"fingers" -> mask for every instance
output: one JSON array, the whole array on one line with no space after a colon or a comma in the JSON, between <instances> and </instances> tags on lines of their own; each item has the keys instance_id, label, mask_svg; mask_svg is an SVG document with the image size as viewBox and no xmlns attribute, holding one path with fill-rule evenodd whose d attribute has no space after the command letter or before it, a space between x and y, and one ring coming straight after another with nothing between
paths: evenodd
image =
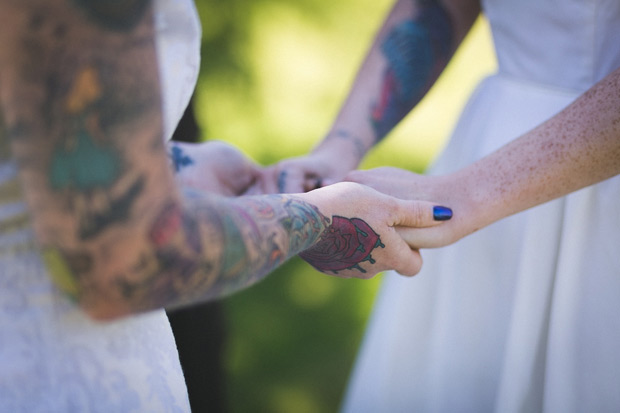
<instances>
[{"instance_id":1,"label":"fingers","mask_svg":"<svg viewBox=\"0 0 620 413\"><path fill-rule=\"evenodd\" d=\"M281 163L265 168L255 173L255 181L248 189L245 195L287 193L298 193L307 192L323 186L322 179L303 168L297 167L286 167Z\"/></svg>"},{"instance_id":2,"label":"fingers","mask_svg":"<svg viewBox=\"0 0 620 413\"><path fill-rule=\"evenodd\" d=\"M422 228L400 227L396 227L395 230L402 240L410 246L417 248L435 248L444 246L450 243L450 241L445 239L444 235L430 228Z\"/></svg>"},{"instance_id":3,"label":"fingers","mask_svg":"<svg viewBox=\"0 0 620 413\"><path fill-rule=\"evenodd\" d=\"M279 193L299 193L304 192L304 172L298 169L290 168L284 168L279 170L276 179L277 185L277 189Z\"/></svg>"},{"instance_id":4,"label":"fingers","mask_svg":"<svg viewBox=\"0 0 620 413\"><path fill-rule=\"evenodd\" d=\"M418 249L410 249L409 247L405 246L406 251L401 254L401 258L394 267L394 270L400 274L406 276L413 276L419 273L422 267L423 262L422 257Z\"/></svg>"},{"instance_id":5,"label":"fingers","mask_svg":"<svg viewBox=\"0 0 620 413\"><path fill-rule=\"evenodd\" d=\"M257 177L255 186L258 187L259 194L274 194L279 193L277 186L277 181L276 177L278 172L276 166L265 167L261 172L261 174Z\"/></svg>"},{"instance_id":6,"label":"fingers","mask_svg":"<svg viewBox=\"0 0 620 413\"><path fill-rule=\"evenodd\" d=\"M394 218L393 226L421 228L432 227L451 219L453 214L450 208L426 201L414 201L396 200L396 215Z\"/></svg>"},{"instance_id":7,"label":"fingers","mask_svg":"<svg viewBox=\"0 0 620 413\"><path fill-rule=\"evenodd\" d=\"M314 161L310 161L306 159L298 159L287 161L280 163L277 167L276 185L279 193L298 193L307 192L319 188L322 184L320 166Z\"/></svg>"},{"instance_id":8,"label":"fingers","mask_svg":"<svg viewBox=\"0 0 620 413\"><path fill-rule=\"evenodd\" d=\"M307 192L320 188L324 186L323 179L319 177L310 177L309 179L307 176L304 180L303 187L304 187L304 191Z\"/></svg>"}]
</instances>

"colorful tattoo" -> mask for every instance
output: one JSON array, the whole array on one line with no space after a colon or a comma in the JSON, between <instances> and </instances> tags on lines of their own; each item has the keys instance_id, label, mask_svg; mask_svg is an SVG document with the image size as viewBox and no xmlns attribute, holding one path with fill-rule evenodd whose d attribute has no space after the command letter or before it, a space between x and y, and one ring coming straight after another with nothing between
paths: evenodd
<instances>
[{"instance_id":1,"label":"colorful tattoo","mask_svg":"<svg viewBox=\"0 0 620 413\"><path fill-rule=\"evenodd\" d=\"M193 158L186 154L180 146L173 144L170 149L169 155L174 167L175 172L178 172L188 166L195 164Z\"/></svg>"},{"instance_id":2,"label":"colorful tattoo","mask_svg":"<svg viewBox=\"0 0 620 413\"><path fill-rule=\"evenodd\" d=\"M73 300L77 300L79 291L79 288L75 277L75 273L71 270L69 265L62 255L61 252L55 249L48 248L43 251L41 255L51 277L57 287L64 293Z\"/></svg>"},{"instance_id":3,"label":"colorful tattoo","mask_svg":"<svg viewBox=\"0 0 620 413\"><path fill-rule=\"evenodd\" d=\"M381 49L388 63L378 101L374 104L371 114L371 122L375 131L376 142L384 137L402 120L424 95L449 58L451 52L452 30L450 19L443 7L437 1L421 1L418 15L413 19L396 26L388 35L382 45Z\"/></svg>"},{"instance_id":4,"label":"colorful tattoo","mask_svg":"<svg viewBox=\"0 0 620 413\"><path fill-rule=\"evenodd\" d=\"M338 130L328 136L328 138L334 137L332 138L350 141L353 145L357 156L360 160L364 156L367 150L366 146L365 146L363 141L358 137L345 130Z\"/></svg>"},{"instance_id":5,"label":"colorful tattoo","mask_svg":"<svg viewBox=\"0 0 620 413\"><path fill-rule=\"evenodd\" d=\"M197 297L201 299L224 296L256 282L290 257L314 244L330 222L313 206L295 199L277 195L265 197L251 197L239 198L232 202L217 197L206 203L204 198L194 197L189 199L190 205L184 208L172 203L163 209L153 222L148 238L153 247L153 252L145 255L131 268L114 278L120 296L131 302L134 310L143 310L156 306L185 303ZM201 243L200 239L208 239L209 243Z\"/></svg>"},{"instance_id":6,"label":"colorful tattoo","mask_svg":"<svg viewBox=\"0 0 620 413\"><path fill-rule=\"evenodd\" d=\"M240 275L247 271L246 267L249 263L249 255L247 246L243 243L235 242L237 240L243 240L243 233L235 221L232 216L225 215L221 218L222 228L224 232L226 240L231 243L229 247L224 248L221 262L223 275ZM248 224L252 225L251 220L248 220ZM244 280L240 282L244 282L246 277L243 275Z\"/></svg>"},{"instance_id":7,"label":"colorful tattoo","mask_svg":"<svg viewBox=\"0 0 620 413\"><path fill-rule=\"evenodd\" d=\"M379 236L366 222L358 218L346 218L338 216L332 216L332 223L323 233L315 246L299 254L305 260L318 270L324 272L330 271L336 274L340 271L355 269L363 273L368 272L359 265L364 262L371 264L376 263L371 254L373 250L379 247L384 248Z\"/></svg>"},{"instance_id":8,"label":"colorful tattoo","mask_svg":"<svg viewBox=\"0 0 620 413\"><path fill-rule=\"evenodd\" d=\"M73 0L77 5L85 10L91 19L106 28L121 31L127 31L134 27L138 23L145 13L151 1L149 0Z\"/></svg>"},{"instance_id":9,"label":"colorful tattoo","mask_svg":"<svg viewBox=\"0 0 620 413\"><path fill-rule=\"evenodd\" d=\"M174 203L169 203L156 219L149 233L149 239L154 246L158 248L164 247L170 243L175 234L179 232L182 228L182 212L180 207Z\"/></svg>"},{"instance_id":10,"label":"colorful tattoo","mask_svg":"<svg viewBox=\"0 0 620 413\"><path fill-rule=\"evenodd\" d=\"M67 189L73 189L81 191L90 191L100 188L107 188L115 182L120 173L120 159L113 149L97 145L90 134L84 130L80 130L74 138L59 144L53 156L50 173L50 183L52 188L56 190Z\"/></svg>"},{"instance_id":11,"label":"colorful tattoo","mask_svg":"<svg viewBox=\"0 0 620 413\"><path fill-rule=\"evenodd\" d=\"M64 100L64 109L69 116L77 118L73 121L79 125L76 130L65 133L64 139L57 144L52 158L50 174L50 183L52 188L56 190L66 189L89 192L99 188L109 188L117 179L120 174L121 165L119 156L116 150L105 143L105 138L100 126L99 117L94 108L97 103L102 97L102 84L97 70L91 66L86 66L77 73Z\"/></svg>"},{"instance_id":12,"label":"colorful tattoo","mask_svg":"<svg viewBox=\"0 0 620 413\"><path fill-rule=\"evenodd\" d=\"M131 218L131 210L135 202L141 195L145 186L143 178L139 178L124 192L116 197L110 196L107 203L104 203L102 207L99 206L99 197L85 194L79 198L87 208L78 211L80 214L79 238L83 240L87 240L96 236L113 225L125 222Z\"/></svg>"},{"instance_id":13,"label":"colorful tattoo","mask_svg":"<svg viewBox=\"0 0 620 413\"><path fill-rule=\"evenodd\" d=\"M324 229L328 227L329 221L326 217L322 215L316 207L307 203L303 203L289 199L284 205L284 210L288 213L280 221L284 228L290 233L289 242L289 250L294 251L302 251L310 247L317 240L317 234L322 233Z\"/></svg>"}]
</instances>

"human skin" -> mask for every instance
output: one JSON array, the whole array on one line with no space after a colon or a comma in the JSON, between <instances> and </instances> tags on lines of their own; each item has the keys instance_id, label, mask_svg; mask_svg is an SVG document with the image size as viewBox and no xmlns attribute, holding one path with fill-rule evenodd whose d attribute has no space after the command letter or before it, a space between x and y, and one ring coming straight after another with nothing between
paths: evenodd
<instances>
[{"instance_id":1,"label":"human skin","mask_svg":"<svg viewBox=\"0 0 620 413\"><path fill-rule=\"evenodd\" d=\"M445 176L427 177L394 168L381 168L373 170L351 172L346 179L371 186L380 191L405 199L433 199L450 206L456 211L455 218L440 229L412 231L404 228L400 233L410 244L419 248L444 246L454 242L471 233L500 219L613 177L620 173L620 68L599 82L555 116L491 154L464 168Z\"/></svg>"},{"instance_id":2,"label":"human skin","mask_svg":"<svg viewBox=\"0 0 620 413\"><path fill-rule=\"evenodd\" d=\"M225 142L219 141L209 141L198 143L175 142L167 143L167 150L175 175L175 179L178 185L202 191L210 192L228 197L234 197L244 195L256 195L265 193L262 186L265 181L265 169L246 156L237 148Z\"/></svg>"},{"instance_id":3,"label":"human skin","mask_svg":"<svg viewBox=\"0 0 620 413\"><path fill-rule=\"evenodd\" d=\"M174 174L172 166L201 169L199 162L176 152L178 165L172 162L162 138L160 82L158 76L151 1L143 0L116 2L69 0L1 0L0 33L4 43L0 51L0 140L9 140L42 255L54 282L92 317L105 320L163 307L171 307L212 299L251 285L293 255L328 242L323 233L344 231L332 221L334 216L361 220L382 240L370 252L348 268L337 272L338 276L366 278L386 269L396 269L410 276L420 270L420 257L396 233L394 226L435 225L432 202L400 201L359 184L345 183L306 194L234 197L217 195L221 190L240 191L245 182L226 181L214 171L218 189L198 186Z\"/></svg>"},{"instance_id":4,"label":"human skin","mask_svg":"<svg viewBox=\"0 0 620 413\"><path fill-rule=\"evenodd\" d=\"M405 229L398 232L412 245L418 248L444 246L502 218L617 175L620 167L619 143L620 83L618 70L610 74L559 114L491 155L455 173L440 177L426 177L389 167L365 172L357 171L347 173L357 165L367 149L380 140L399 122L399 116L379 117L381 128L375 128L378 113L406 114L407 108L411 109L430 87L479 14L480 6L477 1L401 1L397 2L378 35L328 136L307 156L283 161L274 168L280 173L285 172L287 179L280 189L309 189L319 184L327 184L344 179L369 185L383 192L405 199L432 199L453 209L456 217L440 228L418 231ZM442 30L443 34L428 33L417 41L410 40L406 51L395 52L388 41L399 28L419 25L418 30L408 30L412 33L422 32L433 23L434 30ZM399 72L399 66L421 66L422 76L400 76L405 82L394 82L391 73ZM408 95L404 91L417 91L410 100L384 100L386 90L395 95ZM390 101L396 109L377 111L377 102ZM434 11L424 13L429 7ZM445 42L453 46L447 49ZM445 18L436 18L443 13Z\"/></svg>"},{"instance_id":5,"label":"human skin","mask_svg":"<svg viewBox=\"0 0 620 413\"><path fill-rule=\"evenodd\" d=\"M480 11L479 1L473 0L460 1L452 0L434 1L398 0L388 14L358 72L348 95L324 139L308 155L284 160L274 166L274 179L270 190L282 193L300 192L342 180L347 173L357 167L367 152L384 138L416 105L432 86L473 24Z\"/></svg>"}]
</instances>

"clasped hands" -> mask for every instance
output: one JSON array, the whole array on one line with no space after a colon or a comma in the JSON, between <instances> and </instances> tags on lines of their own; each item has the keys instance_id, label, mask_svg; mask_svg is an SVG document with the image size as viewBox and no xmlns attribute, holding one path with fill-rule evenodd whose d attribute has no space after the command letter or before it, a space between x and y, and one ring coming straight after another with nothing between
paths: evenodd
<instances>
[{"instance_id":1,"label":"clasped hands","mask_svg":"<svg viewBox=\"0 0 620 413\"><path fill-rule=\"evenodd\" d=\"M288 159L267 167L261 167L231 145L222 142L213 141L192 146L192 156L196 163L195 167L178 173L177 178L187 185L226 196L237 196L293 193L320 207L321 212L331 220L331 224L315 246L299 255L321 272L342 277L369 278L380 272L393 269L404 275L416 275L423 262L418 249L444 246L457 240L471 231L465 227L459 213L468 207L458 198L461 191L453 187L449 177L428 177L397 168L384 167L366 171L356 170L350 171L346 164L338 162L338 154L312 154L304 157ZM450 208L457 212L452 219Z\"/></svg>"}]
</instances>

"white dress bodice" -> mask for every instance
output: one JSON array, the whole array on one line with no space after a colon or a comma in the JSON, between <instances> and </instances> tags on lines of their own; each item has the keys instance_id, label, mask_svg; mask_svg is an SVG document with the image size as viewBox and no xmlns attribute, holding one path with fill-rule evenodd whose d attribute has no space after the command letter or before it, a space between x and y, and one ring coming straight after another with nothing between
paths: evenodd
<instances>
[{"instance_id":1,"label":"white dress bodice","mask_svg":"<svg viewBox=\"0 0 620 413\"><path fill-rule=\"evenodd\" d=\"M571 90L584 91L620 65L620 55L618 51L620 36L618 17L620 13L620 3L616 0L521 0L517 1L495 0L483 0L484 12L490 23L500 72L527 81Z\"/></svg>"},{"instance_id":2,"label":"white dress bodice","mask_svg":"<svg viewBox=\"0 0 620 413\"><path fill-rule=\"evenodd\" d=\"M495 223L445 248L421 251L425 261L421 273L412 279L386 273L360 352L343 405L344 412L552 412L616 412L620 402L620 255L616 252L620 243L620 177L616 177ZM620 66L620 0L483 0L483 8L491 26L498 62L498 72L482 81L467 104L447 146L429 173L446 174L470 164L557 114L593 84Z\"/></svg>"}]
</instances>

